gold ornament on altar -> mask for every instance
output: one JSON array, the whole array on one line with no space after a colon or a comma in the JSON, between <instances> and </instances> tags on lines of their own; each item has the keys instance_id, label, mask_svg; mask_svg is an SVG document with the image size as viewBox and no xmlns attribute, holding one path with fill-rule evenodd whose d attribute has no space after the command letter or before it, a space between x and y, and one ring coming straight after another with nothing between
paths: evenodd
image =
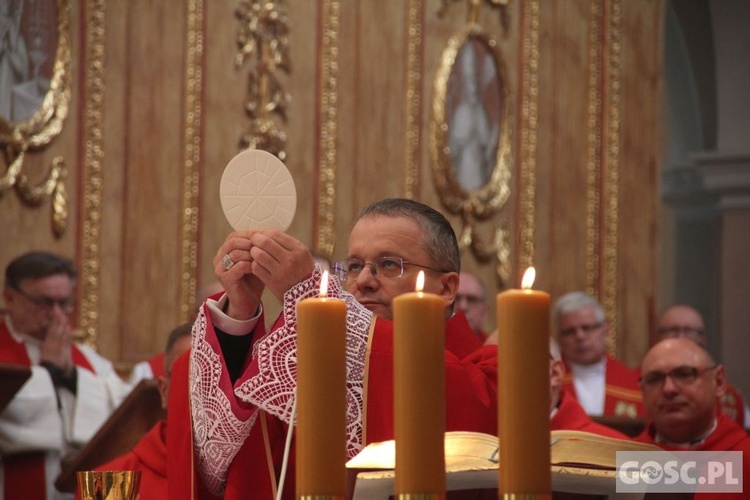
<instances>
[{"instance_id":1,"label":"gold ornament on altar","mask_svg":"<svg viewBox=\"0 0 750 500\"><path fill-rule=\"evenodd\" d=\"M141 471L77 471L79 497L83 500L138 500L141 475Z\"/></svg>"}]
</instances>

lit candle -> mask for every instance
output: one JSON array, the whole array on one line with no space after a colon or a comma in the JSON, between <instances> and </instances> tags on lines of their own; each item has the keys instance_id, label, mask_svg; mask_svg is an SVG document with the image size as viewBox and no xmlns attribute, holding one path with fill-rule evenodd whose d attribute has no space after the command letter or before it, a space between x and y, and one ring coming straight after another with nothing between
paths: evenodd
<instances>
[{"instance_id":1,"label":"lit candle","mask_svg":"<svg viewBox=\"0 0 750 500\"><path fill-rule=\"evenodd\" d=\"M396 449L395 494L397 498L417 495L421 498L441 498L445 493L445 469L444 446L445 420L445 371L444 360L445 306L442 298L437 295L423 292L424 271L420 271L415 292L401 295L393 298L394 340L394 426Z\"/></svg>"},{"instance_id":2,"label":"lit candle","mask_svg":"<svg viewBox=\"0 0 750 500\"><path fill-rule=\"evenodd\" d=\"M550 498L551 494L549 407L550 403L549 346L549 293L531 290L535 275L533 268L529 268L524 275L522 282L522 290L508 290L497 295L498 353L498 422L500 463L499 468L499 495L514 496L529 496L524 498Z\"/></svg>"},{"instance_id":3,"label":"lit candle","mask_svg":"<svg viewBox=\"0 0 750 500\"><path fill-rule=\"evenodd\" d=\"M296 498L306 497L345 498L346 488L346 305L344 301L326 297L328 277L326 270L321 283L320 297L302 300L297 305L297 421L296 444Z\"/></svg>"}]
</instances>

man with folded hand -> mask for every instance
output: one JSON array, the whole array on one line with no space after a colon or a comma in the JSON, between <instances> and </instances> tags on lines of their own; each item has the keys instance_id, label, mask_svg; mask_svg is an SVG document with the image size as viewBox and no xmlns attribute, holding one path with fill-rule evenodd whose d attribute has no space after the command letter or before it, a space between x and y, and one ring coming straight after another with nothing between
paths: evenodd
<instances>
[{"instance_id":1,"label":"man with folded hand","mask_svg":"<svg viewBox=\"0 0 750 500\"><path fill-rule=\"evenodd\" d=\"M110 362L88 347L74 342L69 317L74 308L74 290L76 274L73 264L69 259L47 252L30 252L15 259L7 266L3 291L6 314L0 324L0 362L29 367L32 374L0 415L0 453L2 457L2 474L0 481L0 499L33 498L57 499L63 495L54 489L54 482L61 470L61 460L67 453L79 450L93 435L130 390L130 386L120 379Z\"/></svg>"}]
</instances>

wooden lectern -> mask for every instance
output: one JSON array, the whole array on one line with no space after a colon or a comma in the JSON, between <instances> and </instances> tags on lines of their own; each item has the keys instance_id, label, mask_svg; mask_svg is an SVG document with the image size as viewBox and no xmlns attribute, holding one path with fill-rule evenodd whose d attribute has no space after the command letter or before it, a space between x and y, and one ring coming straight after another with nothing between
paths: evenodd
<instances>
[{"instance_id":1,"label":"wooden lectern","mask_svg":"<svg viewBox=\"0 0 750 500\"><path fill-rule=\"evenodd\" d=\"M55 482L56 488L61 491L72 493L76 491L77 484L76 471L89 471L119 456L132 450L141 438L160 420L166 418L166 412L161 406L161 401L156 379L147 379L140 382L101 427L85 447L71 460L63 464L62 472Z\"/></svg>"}]
</instances>

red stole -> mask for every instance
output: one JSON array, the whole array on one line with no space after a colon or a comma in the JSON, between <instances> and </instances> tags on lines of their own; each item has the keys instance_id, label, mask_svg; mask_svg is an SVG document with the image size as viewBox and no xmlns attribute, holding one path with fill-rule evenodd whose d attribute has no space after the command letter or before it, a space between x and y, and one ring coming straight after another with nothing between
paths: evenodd
<instances>
[{"instance_id":1,"label":"red stole","mask_svg":"<svg viewBox=\"0 0 750 500\"><path fill-rule=\"evenodd\" d=\"M744 427L745 416L744 399L735 386L730 383L727 383L725 393L719 397L719 410L724 415L735 421L740 427Z\"/></svg>"},{"instance_id":2,"label":"red stole","mask_svg":"<svg viewBox=\"0 0 750 500\"><path fill-rule=\"evenodd\" d=\"M630 438L616 430L598 423L592 421L574 397L573 397L563 389L560 393L560 402L556 412L550 422L550 430L577 430L614 438L631 440Z\"/></svg>"},{"instance_id":3,"label":"red stole","mask_svg":"<svg viewBox=\"0 0 750 500\"><path fill-rule=\"evenodd\" d=\"M497 434L497 400L496 393L497 371L497 346L488 346L475 350L478 339L468 325L463 314L453 316L446 324L446 356L447 430L464 430ZM273 499L276 482L281 469L287 426L277 418L262 412L258 417L242 447L229 466L224 499ZM189 353L177 360L173 366L170 390L167 428L170 453L168 464L168 498L211 500L217 498L208 492L199 477L193 442L189 389ZM391 321L375 319L366 360L365 377L365 444L385 440L393 439L393 330ZM295 499L295 470L294 447L292 443L283 499ZM474 352L463 360L450 350Z\"/></svg>"},{"instance_id":4,"label":"red stole","mask_svg":"<svg viewBox=\"0 0 750 500\"><path fill-rule=\"evenodd\" d=\"M31 452L3 457L2 465L4 472L4 498L8 499L23 498L29 500L46 500L45 452ZM24 342L18 342L12 337L4 319L0 324L0 362L8 363L31 367L31 363ZM76 346L72 344L72 358L75 365L93 372L93 368L88 360Z\"/></svg>"},{"instance_id":5,"label":"red stole","mask_svg":"<svg viewBox=\"0 0 750 500\"><path fill-rule=\"evenodd\" d=\"M614 357L607 355L605 374L605 394L603 415L634 418L645 416L645 409L643 405L637 372L629 368ZM562 387L573 397L577 400L572 372L567 364Z\"/></svg>"}]
</instances>

